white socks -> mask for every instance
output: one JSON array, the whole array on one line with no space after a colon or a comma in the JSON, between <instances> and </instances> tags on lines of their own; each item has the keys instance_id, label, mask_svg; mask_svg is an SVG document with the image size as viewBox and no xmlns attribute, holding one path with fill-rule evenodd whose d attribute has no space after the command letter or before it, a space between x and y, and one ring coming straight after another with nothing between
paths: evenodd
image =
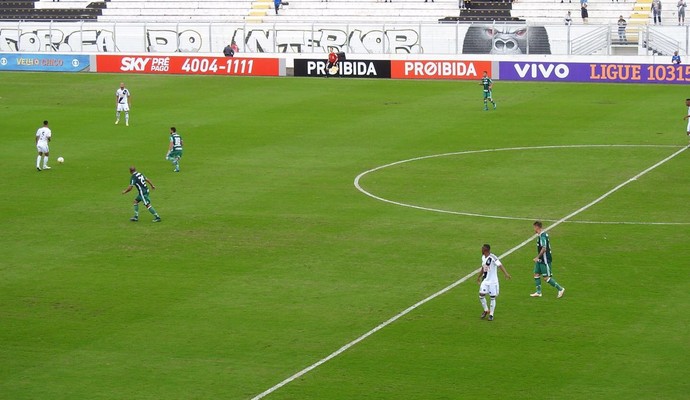
<instances>
[{"instance_id":1,"label":"white socks","mask_svg":"<svg viewBox=\"0 0 690 400\"><path fill-rule=\"evenodd\" d=\"M36 161L36 168L41 168L41 155L38 155ZM48 165L48 156L43 156L43 168L47 167Z\"/></svg>"}]
</instances>

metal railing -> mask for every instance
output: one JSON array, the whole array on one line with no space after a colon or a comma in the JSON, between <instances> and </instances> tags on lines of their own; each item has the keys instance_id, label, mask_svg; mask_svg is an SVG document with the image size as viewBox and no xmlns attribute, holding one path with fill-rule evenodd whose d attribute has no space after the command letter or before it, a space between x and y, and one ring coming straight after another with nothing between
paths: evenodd
<instances>
[{"instance_id":1,"label":"metal railing","mask_svg":"<svg viewBox=\"0 0 690 400\"><path fill-rule=\"evenodd\" d=\"M668 56L672 55L675 51L679 51L681 46L680 42L670 37L665 35L658 30L651 26L643 32L643 41L642 45L647 51L649 55L663 55Z\"/></svg>"},{"instance_id":2,"label":"metal railing","mask_svg":"<svg viewBox=\"0 0 690 400\"><path fill-rule=\"evenodd\" d=\"M609 33L610 30L608 26L600 26L582 35L575 38L570 41L570 54L577 55L589 55L594 54L608 48L610 44Z\"/></svg>"}]
</instances>

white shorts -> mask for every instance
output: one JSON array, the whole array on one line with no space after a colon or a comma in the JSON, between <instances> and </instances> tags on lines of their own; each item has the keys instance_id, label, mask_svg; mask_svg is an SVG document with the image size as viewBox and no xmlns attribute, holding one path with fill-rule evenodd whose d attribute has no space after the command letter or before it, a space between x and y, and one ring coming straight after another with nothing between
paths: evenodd
<instances>
[{"instance_id":1,"label":"white shorts","mask_svg":"<svg viewBox=\"0 0 690 400\"><path fill-rule=\"evenodd\" d=\"M117 111L123 111L128 112L129 110L129 105L126 103L122 104L118 103L117 106Z\"/></svg>"},{"instance_id":2,"label":"white shorts","mask_svg":"<svg viewBox=\"0 0 690 400\"><path fill-rule=\"evenodd\" d=\"M688 118L687 132L690 134L690 118Z\"/></svg>"},{"instance_id":3,"label":"white shorts","mask_svg":"<svg viewBox=\"0 0 690 400\"><path fill-rule=\"evenodd\" d=\"M37 151L40 153L48 153L49 151L49 147L47 143L41 143L39 142L36 147L37 147Z\"/></svg>"},{"instance_id":4,"label":"white shorts","mask_svg":"<svg viewBox=\"0 0 690 400\"><path fill-rule=\"evenodd\" d=\"M483 281L480 286L479 293L484 295L488 294L492 297L495 297L499 295L499 284L497 283L487 283Z\"/></svg>"}]
</instances>

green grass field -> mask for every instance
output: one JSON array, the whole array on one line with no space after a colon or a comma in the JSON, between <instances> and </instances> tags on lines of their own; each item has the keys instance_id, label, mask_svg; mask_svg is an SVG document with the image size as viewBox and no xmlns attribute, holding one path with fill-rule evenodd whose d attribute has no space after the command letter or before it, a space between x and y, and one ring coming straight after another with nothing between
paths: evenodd
<instances>
[{"instance_id":1,"label":"green grass field","mask_svg":"<svg viewBox=\"0 0 690 400\"><path fill-rule=\"evenodd\" d=\"M676 86L495 83L496 111L482 112L481 88L474 82L392 81L278 78L182 77L3 73L0 82L2 165L0 170L2 253L0 264L0 399L249 399L324 358L410 306L476 270L483 242L500 256L531 238L533 218L545 219L551 225L687 145L684 120L687 88ZM555 277L568 290L562 299L546 284L543 298L531 298L534 245L529 242L502 259L514 279L502 281L495 322L482 321L474 277L415 309L333 359L267 395L269 399L686 399L690 391L686 370L690 364L689 284L690 234L690 152L682 152L551 230ZM140 222L131 223L133 193L122 195L133 163L157 185L151 200L164 221L156 225L142 206ZM50 171L36 172L34 134L45 118L53 130ZM132 93L131 126L114 125L114 93L123 78ZM398 161L439 154L519 147L524 149L449 155L397 164L363 175L359 184L372 195L420 208L405 207L374 199L357 190L353 181L363 172ZM179 175L165 159L169 126L177 126L186 144ZM500 219L454 214L471 213L523 219Z\"/></svg>"}]
</instances>

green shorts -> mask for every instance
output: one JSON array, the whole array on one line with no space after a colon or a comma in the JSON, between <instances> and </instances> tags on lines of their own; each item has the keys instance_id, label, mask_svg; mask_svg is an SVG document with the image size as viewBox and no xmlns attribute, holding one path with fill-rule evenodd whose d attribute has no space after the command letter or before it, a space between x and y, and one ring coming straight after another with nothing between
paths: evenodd
<instances>
[{"instance_id":1,"label":"green shorts","mask_svg":"<svg viewBox=\"0 0 690 400\"><path fill-rule=\"evenodd\" d=\"M488 99L492 98L492 92L490 91L485 91L484 93L484 97L485 99L489 98Z\"/></svg>"},{"instance_id":2,"label":"green shorts","mask_svg":"<svg viewBox=\"0 0 690 400\"><path fill-rule=\"evenodd\" d=\"M539 262L535 262L534 269L534 275L538 274L545 277L548 277L552 276L551 263L547 264Z\"/></svg>"},{"instance_id":3,"label":"green shorts","mask_svg":"<svg viewBox=\"0 0 690 400\"><path fill-rule=\"evenodd\" d=\"M183 151L181 150L174 150L170 152L168 156L169 159L181 158L183 154Z\"/></svg>"},{"instance_id":4,"label":"green shorts","mask_svg":"<svg viewBox=\"0 0 690 400\"><path fill-rule=\"evenodd\" d=\"M144 195L138 195L135 199L136 203L143 202L144 205L148 206L151 202L148 194Z\"/></svg>"}]
</instances>

